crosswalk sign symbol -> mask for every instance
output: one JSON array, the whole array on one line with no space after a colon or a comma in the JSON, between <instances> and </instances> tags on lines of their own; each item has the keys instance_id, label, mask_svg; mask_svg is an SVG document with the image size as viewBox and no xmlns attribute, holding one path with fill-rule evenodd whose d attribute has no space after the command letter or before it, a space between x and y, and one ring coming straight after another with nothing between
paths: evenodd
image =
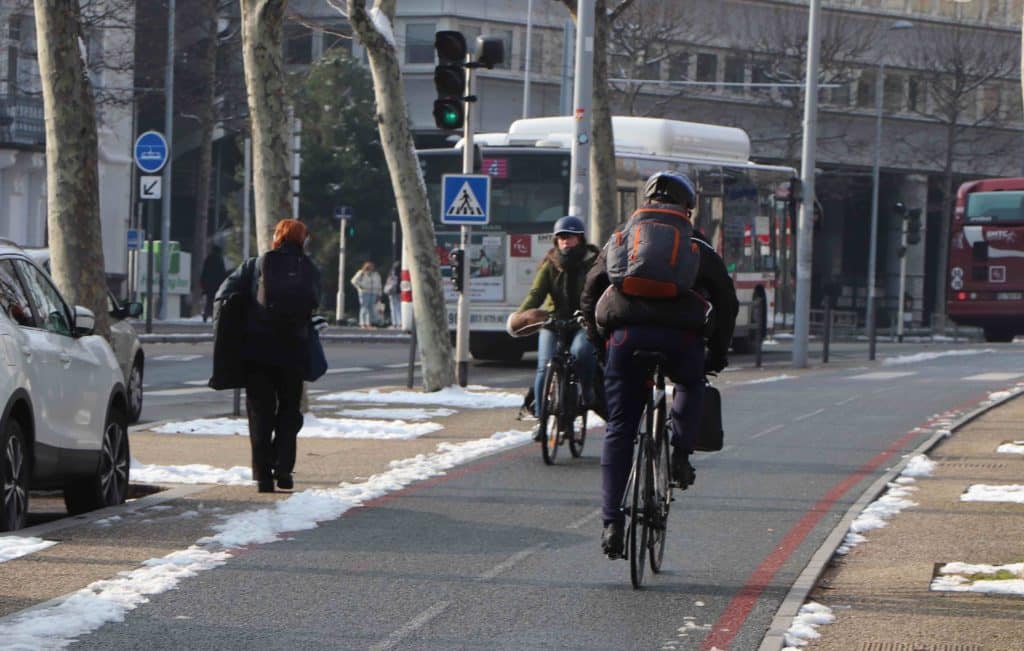
<instances>
[{"instance_id":1,"label":"crosswalk sign symbol","mask_svg":"<svg viewBox=\"0 0 1024 651\"><path fill-rule=\"evenodd\" d=\"M490 177L486 175L443 175L442 207L441 220L443 224L458 224L462 225L487 224L489 220L488 209L490 194Z\"/></svg>"}]
</instances>

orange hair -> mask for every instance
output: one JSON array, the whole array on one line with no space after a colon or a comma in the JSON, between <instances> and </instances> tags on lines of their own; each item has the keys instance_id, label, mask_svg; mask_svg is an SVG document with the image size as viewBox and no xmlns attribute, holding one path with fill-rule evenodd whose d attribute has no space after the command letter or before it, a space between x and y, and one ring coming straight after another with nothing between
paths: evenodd
<instances>
[{"instance_id":1,"label":"orange hair","mask_svg":"<svg viewBox=\"0 0 1024 651\"><path fill-rule=\"evenodd\" d=\"M292 242L302 247L308 234L308 230L305 224L297 220L288 218L280 220L275 228L273 239L272 248L277 249L281 247L285 242Z\"/></svg>"}]
</instances>

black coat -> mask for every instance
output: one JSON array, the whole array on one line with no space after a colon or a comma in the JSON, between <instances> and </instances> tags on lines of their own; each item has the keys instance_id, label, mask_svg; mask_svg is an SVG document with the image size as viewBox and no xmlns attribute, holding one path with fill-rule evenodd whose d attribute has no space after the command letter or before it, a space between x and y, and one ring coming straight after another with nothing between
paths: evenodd
<instances>
[{"instance_id":1,"label":"black coat","mask_svg":"<svg viewBox=\"0 0 1024 651\"><path fill-rule=\"evenodd\" d=\"M256 300L261 266L259 257L253 257L244 262L222 283L215 299L220 302L233 293L247 296L245 315L240 332L242 341L240 353L242 360L273 366L282 366L286 367L305 366L308 356L308 322L284 329L264 317ZM287 242L278 250L293 255L305 256L300 246ZM315 271L314 290L318 303L321 298L320 273L309 259ZM217 353L215 344L215 358Z\"/></svg>"}]
</instances>

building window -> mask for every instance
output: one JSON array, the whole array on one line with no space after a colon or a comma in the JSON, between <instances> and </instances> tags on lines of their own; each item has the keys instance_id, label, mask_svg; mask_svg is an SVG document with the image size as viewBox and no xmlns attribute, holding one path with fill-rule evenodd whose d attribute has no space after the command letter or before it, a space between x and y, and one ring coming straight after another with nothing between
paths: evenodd
<instances>
[{"instance_id":1,"label":"building window","mask_svg":"<svg viewBox=\"0 0 1024 651\"><path fill-rule=\"evenodd\" d=\"M21 23L22 25L22 15L11 15L8 22L8 39L13 42L20 43L22 36Z\"/></svg>"},{"instance_id":2,"label":"building window","mask_svg":"<svg viewBox=\"0 0 1024 651\"><path fill-rule=\"evenodd\" d=\"M990 84L980 89L981 101L981 112L978 118L988 121L999 119L1000 101L1000 88L994 84Z\"/></svg>"},{"instance_id":3,"label":"building window","mask_svg":"<svg viewBox=\"0 0 1024 651\"><path fill-rule=\"evenodd\" d=\"M765 61L754 61L751 67L751 84L768 84L774 82L771 72L770 64ZM773 89L769 86L753 86L753 93L760 95L770 95Z\"/></svg>"},{"instance_id":4,"label":"building window","mask_svg":"<svg viewBox=\"0 0 1024 651\"><path fill-rule=\"evenodd\" d=\"M504 50L504 58L503 62L494 68L510 70L512 68L513 48L513 34L512 30L502 29L495 29L490 32L489 36L498 38L503 42Z\"/></svg>"},{"instance_id":5,"label":"building window","mask_svg":"<svg viewBox=\"0 0 1024 651\"><path fill-rule=\"evenodd\" d=\"M481 35L481 27L478 25L460 24L457 30L464 34L467 43L467 47L470 52L475 52L476 41L477 37Z\"/></svg>"},{"instance_id":6,"label":"building window","mask_svg":"<svg viewBox=\"0 0 1024 651\"><path fill-rule=\"evenodd\" d=\"M672 55L668 60L668 77L670 81L690 80L690 68L690 57L688 53L684 52L680 52Z\"/></svg>"},{"instance_id":7,"label":"building window","mask_svg":"<svg viewBox=\"0 0 1024 651\"><path fill-rule=\"evenodd\" d=\"M306 65L312 63L312 32L310 28L300 24L292 23L286 25L284 31L284 60L285 64Z\"/></svg>"},{"instance_id":8,"label":"building window","mask_svg":"<svg viewBox=\"0 0 1024 651\"><path fill-rule=\"evenodd\" d=\"M347 27L340 25L329 25L324 27L323 32L323 50L325 53L330 51L337 52L343 51L351 53L353 41Z\"/></svg>"},{"instance_id":9,"label":"building window","mask_svg":"<svg viewBox=\"0 0 1024 651\"><path fill-rule=\"evenodd\" d=\"M843 81L836 81L837 86L829 90L829 102L835 106L848 107L851 99L851 83Z\"/></svg>"},{"instance_id":10,"label":"building window","mask_svg":"<svg viewBox=\"0 0 1024 651\"><path fill-rule=\"evenodd\" d=\"M887 74L884 79L884 106L887 111L894 112L902 111L903 107L903 80L902 76L891 74Z\"/></svg>"},{"instance_id":11,"label":"building window","mask_svg":"<svg viewBox=\"0 0 1024 651\"><path fill-rule=\"evenodd\" d=\"M1005 99L1006 97L1005 108L1005 119L1012 122L1021 122L1023 117L1024 107L1022 104L1022 99L1021 90L1019 85L1011 85L1006 88Z\"/></svg>"},{"instance_id":12,"label":"building window","mask_svg":"<svg viewBox=\"0 0 1024 651\"><path fill-rule=\"evenodd\" d=\"M410 23L406 25L405 59L405 64L433 64L435 59L434 49L435 23Z\"/></svg>"},{"instance_id":13,"label":"building window","mask_svg":"<svg viewBox=\"0 0 1024 651\"><path fill-rule=\"evenodd\" d=\"M863 108L874 108L875 104L876 71L872 70L862 71L857 83L857 106Z\"/></svg>"},{"instance_id":14,"label":"building window","mask_svg":"<svg viewBox=\"0 0 1024 651\"><path fill-rule=\"evenodd\" d=\"M709 53L698 53L696 65L696 80L702 82L717 82L717 77L718 55Z\"/></svg>"},{"instance_id":15,"label":"building window","mask_svg":"<svg viewBox=\"0 0 1024 651\"><path fill-rule=\"evenodd\" d=\"M657 81L661 81L661 67L660 60L650 61L645 62L642 58L640 64L640 78L644 80Z\"/></svg>"},{"instance_id":16,"label":"building window","mask_svg":"<svg viewBox=\"0 0 1024 651\"><path fill-rule=\"evenodd\" d=\"M924 90L925 86L915 78L911 77L908 81L907 102L907 110L911 112L919 112L924 110Z\"/></svg>"},{"instance_id":17,"label":"building window","mask_svg":"<svg viewBox=\"0 0 1024 651\"><path fill-rule=\"evenodd\" d=\"M727 56L725 62L724 81L730 84L725 87L725 91L733 93L741 93L745 91L742 85L746 81L745 76L745 59L741 57L731 56Z\"/></svg>"},{"instance_id":18,"label":"building window","mask_svg":"<svg viewBox=\"0 0 1024 651\"><path fill-rule=\"evenodd\" d=\"M543 72L544 56L544 33L534 27L530 36L530 73L539 74ZM526 53L526 31L524 28L523 35L523 46L522 51ZM526 66L526 57L524 56L520 64L520 68L525 70Z\"/></svg>"}]
</instances>

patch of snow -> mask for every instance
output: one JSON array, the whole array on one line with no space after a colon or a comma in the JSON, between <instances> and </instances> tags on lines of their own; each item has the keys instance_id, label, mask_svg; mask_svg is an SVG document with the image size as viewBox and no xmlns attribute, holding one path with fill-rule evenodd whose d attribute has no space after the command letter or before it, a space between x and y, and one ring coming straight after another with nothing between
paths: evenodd
<instances>
[{"instance_id":1,"label":"patch of snow","mask_svg":"<svg viewBox=\"0 0 1024 651\"><path fill-rule=\"evenodd\" d=\"M446 417L459 413L455 410L444 408L427 409L417 408L366 408L364 409L345 409L338 412L339 416L355 418L367 418L413 420L424 420L437 417Z\"/></svg>"},{"instance_id":2,"label":"patch of snow","mask_svg":"<svg viewBox=\"0 0 1024 651\"><path fill-rule=\"evenodd\" d=\"M783 651L792 650L806 645L809 641L820 637L820 633L816 630L818 626L832 624L836 619L829 607L813 601L802 605L798 614L794 619L793 623L784 635L785 644L787 645Z\"/></svg>"},{"instance_id":3,"label":"patch of snow","mask_svg":"<svg viewBox=\"0 0 1024 651\"><path fill-rule=\"evenodd\" d=\"M939 576L935 577L930 586L932 590L941 591L991 593L996 594L1024 595L1024 563L1016 563L1004 565L970 564L960 562L946 563L939 570ZM1001 571L1010 573L1015 578L1001 579L984 579L970 580L970 576L978 574L993 575Z\"/></svg>"},{"instance_id":4,"label":"patch of snow","mask_svg":"<svg viewBox=\"0 0 1024 651\"><path fill-rule=\"evenodd\" d=\"M901 473L901 477L926 477L932 475L936 466L936 463L923 454L918 454L911 458Z\"/></svg>"},{"instance_id":5,"label":"patch of snow","mask_svg":"<svg viewBox=\"0 0 1024 651\"><path fill-rule=\"evenodd\" d=\"M996 451L997 453L1012 454L1019 454L1024 455L1024 441L1014 441L1010 443L1005 443L997 447Z\"/></svg>"},{"instance_id":6,"label":"patch of snow","mask_svg":"<svg viewBox=\"0 0 1024 651\"><path fill-rule=\"evenodd\" d=\"M906 498L917 488L907 484L914 481L907 476L903 482L888 482L888 490L878 499L867 506L853 521L843 542L835 552L840 555L848 554L857 544L867 541L862 533L886 526L888 519L905 509L916 505L916 503Z\"/></svg>"},{"instance_id":7,"label":"patch of snow","mask_svg":"<svg viewBox=\"0 0 1024 651\"><path fill-rule=\"evenodd\" d=\"M882 365L886 366L908 364L922 362L949 356L956 356L973 355L998 352L993 349L967 349L963 350L952 350L933 352L926 352L909 355L887 358L882 361Z\"/></svg>"},{"instance_id":8,"label":"patch of snow","mask_svg":"<svg viewBox=\"0 0 1024 651\"><path fill-rule=\"evenodd\" d=\"M132 482L151 484L209 484L232 485L246 485L253 482L251 468L239 466L235 466L228 469L219 468L205 464L192 464L172 466L162 466L151 464L144 464L133 458L130 473Z\"/></svg>"},{"instance_id":9,"label":"patch of snow","mask_svg":"<svg viewBox=\"0 0 1024 651\"><path fill-rule=\"evenodd\" d=\"M15 559L55 545L56 541L49 541L34 537L25 537L14 535L4 535L0 537L0 563Z\"/></svg>"},{"instance_id":10,"label":"patch of snow","mask_svg":"<svg viewBox=\"0 0 1024 651\"><path fill-rule=\"evenodd\" d=\"M308 413L304 417L303 426L299 433L299 438L342 438L365 439L412 439L442 429L442 425L430 422L408 423L401 420L377 420L346 418L321 418ZM171 422L156 427L151 431L166 434L211 435L248 435L248 420L239 418L209 418L189 421Z\"/></svg>"},{"instance_id":11,"label":"patch of snow","mask_svg":"<svg viewBox=\"0 0 1024 651\"><path fill-rule=\"evenodd\" d=\"M378 390L360 391L348 391L328 394L317 397L319 401L431 405L481 409L503 407L519 407L524 399L521 394L489 390L473 391L459 387L448 387L436 392L399 391L383 392Z\"/></svg>"},{"instance_id":12,"label":"patch of snow","mask_svg":"<svg viewBox=\"0 0 1024 651\"><path fill-rule=\"evenodd\" d=\"M961 495L961 501L968 502L1004 502L1024 504L1024 485L992 485L976 484L968 487L967 491Z\"/></svg>"}]
</instances>

